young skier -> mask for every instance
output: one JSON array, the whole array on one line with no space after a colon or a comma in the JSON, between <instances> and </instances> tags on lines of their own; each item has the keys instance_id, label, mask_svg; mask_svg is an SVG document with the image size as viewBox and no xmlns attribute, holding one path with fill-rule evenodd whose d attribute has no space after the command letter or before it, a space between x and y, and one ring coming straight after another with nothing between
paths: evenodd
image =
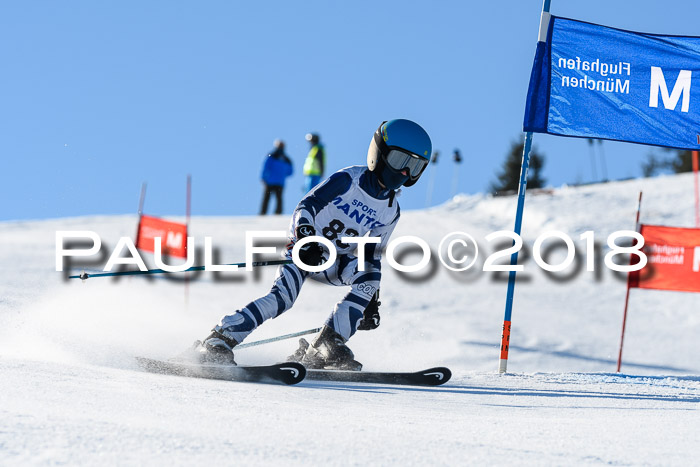
<instances>
[{"instance_id":1,"label":"young skier","mask_svg":"<svg viewBox=\"0 0 700 467\"><path fill-rule=\"evenodd\" d=\"M286 258L291 259L293 246L299 239L313 235L323 236L334 244L338 258L327 270L316 273L307 272L293 263L280 266L270 292L230 315L224 317L203 342L196 341L194 349L200 361L235 364L233 349L264 321L276 317L292 307L305 280L310 279L331 285L350 287L350 291L335 306L318 336L310 345L302 338L300 348L288 359L301 362L309 368L328 368L360 370L362 366L345 343L358 330L373 330L379 325L378 298L381 274L381 254L398 221L400 210L394 194L399 187L414 185L428 165L432 151L430 138L423 128L409 120L398 119L381 123L368 147L367 166L353 166L338 171L305 196L296 207L290 224ZM358 245L341 243L341 237L361 237L367 235L381 238L378 244L366 244L363 271L359 271L358 258L352 253ZM324 263L324 250L318 242L311 242L299 248L299 258L310 267Z\"/></svg>"}]
</instances>

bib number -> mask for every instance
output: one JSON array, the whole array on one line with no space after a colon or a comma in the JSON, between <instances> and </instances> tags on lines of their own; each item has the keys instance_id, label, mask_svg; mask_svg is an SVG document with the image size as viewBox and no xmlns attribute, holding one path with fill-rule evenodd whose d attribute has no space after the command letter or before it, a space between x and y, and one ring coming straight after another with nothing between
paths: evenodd
<instances>
[{"instance_id":1,"label":"bib number","mask_svg":"<svg viewBox=\"0 0 700 467\"><path fill-rule=\"evenodd\" d=\"M327 239L334 242L338 248L343 249L349 248L349 245L341 242L339 237L355 237L360 234L354 229L350 228L346 229L344 224L338 219L335 219L330 222L328 226L323 228L322 231L323 236Z\"/></svg>"}]
</instances>

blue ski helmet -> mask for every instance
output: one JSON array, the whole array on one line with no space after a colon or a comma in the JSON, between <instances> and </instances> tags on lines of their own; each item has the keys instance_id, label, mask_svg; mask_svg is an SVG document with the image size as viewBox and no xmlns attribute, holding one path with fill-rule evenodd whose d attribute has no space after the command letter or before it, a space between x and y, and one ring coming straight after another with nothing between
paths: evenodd
<instances>
[{"instance_id":1,"label":"blue ski helmet","mask_svg":"<svg viewBox=\"0 0 700 467\"><path fill-rule=\"evenodd\" d=\"M432 149L431 141L425 130L415 122L403 118L383 122L375 132L368 151L367 162L369 170L375 172L383 185L389 189L397 189L402 185L408 187L414 185L423 173L430 160Z\"/></svg>"}]
</instances>

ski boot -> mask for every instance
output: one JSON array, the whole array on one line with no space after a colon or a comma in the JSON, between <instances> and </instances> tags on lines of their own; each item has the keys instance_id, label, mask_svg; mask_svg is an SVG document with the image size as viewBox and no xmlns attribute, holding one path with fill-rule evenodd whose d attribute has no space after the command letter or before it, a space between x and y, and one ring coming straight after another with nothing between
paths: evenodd
<instances>
[{"instance_id":1,"label":"ski boot","mask_svg":"<svg viewBox=\"0 0 700 467\"><path fill-rule=\"evenodd\" d=\"M346 340L329 327L324 326L314 342L310 344L303 338L299 340L300 346L295 353L288 357L287 361L295 361L301 363L309 369L329 369L358 371L362 369L362 364L354 359L354 354L345 344Z\"/></svg>"},{"instance_id":2,"label":"ski boot","mask_svg":"<svg viewBox=\"0 0 700 467\"><path fill-rule=\"evenodd\" d=\"M239 343L232 339L227 337L219 331L218 326L213 329L211 334L202 342L196 341L193 348L199 363L211 363L232 365L236 365L234 358L234 354L232 350Z\"/></svg>"}]
</instances>

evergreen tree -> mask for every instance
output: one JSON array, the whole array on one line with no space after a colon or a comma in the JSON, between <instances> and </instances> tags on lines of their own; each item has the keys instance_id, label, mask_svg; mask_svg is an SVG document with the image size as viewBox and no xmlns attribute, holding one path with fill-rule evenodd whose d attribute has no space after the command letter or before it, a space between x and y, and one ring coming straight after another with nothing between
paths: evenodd
<instances>
[{"instance_id":1,"label":"evergreen tree","mask_svg":"<svg viewBox=\"0 0 700 467\"><path fill-rule=\"evenodd\" d=\"M665 170L668 168L668 161L658 157L652 153L648 153L646 161L642 165L642 172L644 177L652 177Z\"/></svg>"},{"instance_id":2,"label":"evergreen tree","mask_svg":"<svg viewBox=\"0 0 700 467\"><path fill-rule=\"evenodd\" d=\"M645 177L649 177L668 170L674 173L692 172L692 151L688 150L683 150L664 148L664 151L673 153L670 158L657 157L654 153L647 156L647 160L642 165L642 172Z\"/></svg>"},{"instance_id":3,"label":"evergreen tree","mask_svg":"<svg viewBox=\"0 0 700 467\"><path fill-rule=\"evenodd\" d=\"M692 152L689 150L675 150L676 154L676 157L670 160L670 168L676 173L688 172L692 171Z\"/></svg>"},{"instance_id":4,"label":"evergreen tree","mask_svg":"<svg viewBox=\"0 0 700 467\"><path fill-rule=\"evenodd\" d=\"M511 148L497 177L497 181L491 184L491 190L493 194L510 191L517 191L519 186L521 164L523 152L524 143L512 143ZM542 169L544 165L544 156L537 153L536 149L533 147L530 153L530 162L529 166L527 188L542 188L546 181L542 176Z\"/></svg>"}]
</instances>

